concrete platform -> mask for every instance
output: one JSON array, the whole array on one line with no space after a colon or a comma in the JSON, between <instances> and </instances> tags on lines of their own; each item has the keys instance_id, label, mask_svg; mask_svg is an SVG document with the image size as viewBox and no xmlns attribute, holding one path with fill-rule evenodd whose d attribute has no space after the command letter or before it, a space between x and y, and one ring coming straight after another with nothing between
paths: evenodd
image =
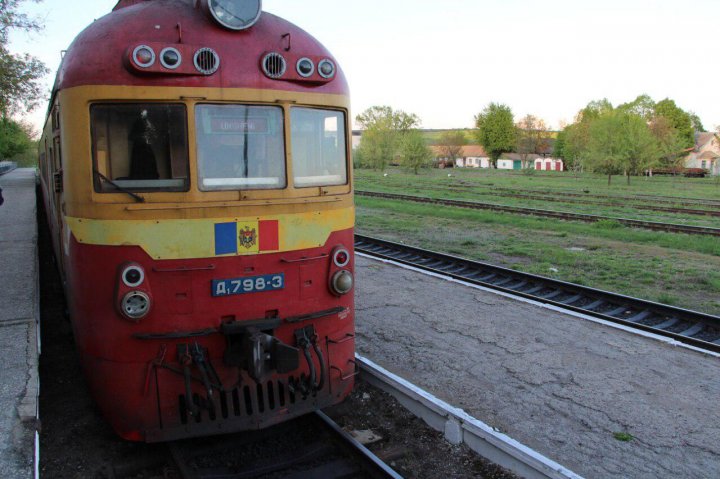
<instances>
[{"instance_id":1,"label":"concrete platform","mask_svg":"<svg viewBox=\"0 0 720 479\"><path fill-rule=\"evenodd\" d=\"M579 474L589 478L720 478L720 359L537 306L373 260L357 258L357 352Z\"/></svg>"},{"instance_id":2,"label":"concrete platform","mask_svg":"<svg viewBox=\"0 0 720 479\"><path fill-rule=\"evenodd\" d=\"M0 286L3 296L0 306L0 416L0 477L11 479L37 477L37 439L39 383L38 374L39 336L39 305L35 176L35 169L18 169L0 176L0 183L5 201L0 208Z\"/></svg>"}]
</instances>

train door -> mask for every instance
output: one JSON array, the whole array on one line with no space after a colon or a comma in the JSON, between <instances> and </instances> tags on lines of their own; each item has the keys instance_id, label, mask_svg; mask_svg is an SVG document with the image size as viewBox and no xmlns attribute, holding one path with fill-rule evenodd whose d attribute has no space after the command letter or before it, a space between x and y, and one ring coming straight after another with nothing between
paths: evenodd
<instances>
[{"instance_id":1,"label":"train door","mask_svg":"<svg viewBox=\"0 0 720 479\"><path fill-rule=\"evenodd\" d=\"M64 268L63 259L64 255L63 248L64 220L64 196L63 191L64 187L63 176L62 154L60 133L59 108L55 105L52 112L52 126L53 144L51 152L51 158L48 159L51 166L51 176L52 180L50 185L53 205L51 222L53 225L53 240L58 266L62 277L64 278Z\"/></svg>"}]
</instances>

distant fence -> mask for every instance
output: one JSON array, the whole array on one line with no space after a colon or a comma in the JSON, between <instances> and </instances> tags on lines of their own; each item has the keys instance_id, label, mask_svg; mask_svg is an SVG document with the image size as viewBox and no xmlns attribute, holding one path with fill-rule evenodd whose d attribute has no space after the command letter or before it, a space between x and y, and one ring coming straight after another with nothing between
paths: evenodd
<instances>
[{"instance_id":1,"label":"distant fence","mask_svg":"<svg viewBox=\"0 0 720 479\"><path fill-rule=\"evenodd\" d=\"M16 162L4 161L0 161L0 175L2 175L11 171L17 168L17 164Z\"/></svg>"}]
</instances>

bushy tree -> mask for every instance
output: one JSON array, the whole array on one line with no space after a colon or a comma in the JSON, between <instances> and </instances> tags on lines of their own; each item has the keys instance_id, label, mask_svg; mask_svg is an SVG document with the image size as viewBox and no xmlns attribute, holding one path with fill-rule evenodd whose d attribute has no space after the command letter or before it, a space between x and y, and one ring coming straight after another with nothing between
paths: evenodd
<instances>
[{"instance_id":1,"label":"bushy tree","mask_svg":"<svg viewBox=\"0 0 720 479\"><path fill-rule=\"evenodd\" d=\"M652 121L655 115L655 110L656 104L652 98L648 94L644 94L637 97L634 101L624 104L618 106L617 109L623 111L635 114L640 117L649 122Z\"/></svg>"},{"instance_id":2,"label":"bushy tree","mask_svg":"<svg viewBox=\"0 0 720 479\"><path fill-rule=\"evenodd\" d=\"M620 112L621 120L624 125L623 129L625 145L624 156L621 161L621 167L625 170L628 186L630 183L631 176L640 176L657 163L659 155L658 143L649 128L646 120L636 114Z\"/></svg>"},{"instance_id":3,"label":"bushy tree","mask_svg":"<svg viewBox=\"0 0 720 479\"><path fill-rule=\"evenodd\" d=\"M38 31L41 27L38 21L18 11L25 0L0 0L0 115L6 117L18 111L28 111L34 109L43 98L42 78L49 71L41 61L27 54L13 54L7 49L11 30L30 31ZM35 2L39 0L29 0Z\"/></svg>"},{"instance_id":4,"label":"bushy tree","mask_svg":"<svg viewBox=\"0 0 720 479\"><path fill-rule=\"evenodd\" d=\"M683 144L687 149L695 146L695 131L691 117L688 113L679 108L673 100L669 99L665 99L657 103L655 110L655 117L663 117L667 119L683 140Z\"/></svg>"},{"instance_id":5,"label":"bushy tree","mask_svg":"<svg viewBox=\"0 0 720 479\"><path fill-rule=\"evenodd\" d=\"M363 162L363 166L383 171L387 165L398 153L403 136L412 129L420 126L420 120L416 115L400 111L394 111L390 106L373 106L356 117L356 121L364 130L359 148L359 154Z\"/></svg>"},{"instance_id":6,"label":"bushy tree","mask_svg":"<svg viewBox=\"0 0 720 479\"><path fill-rule=\"evenodd\" d=\"M690 118L693 128L696 133L700 133L705 132L705 130L704 125L703 125L701 120L697 114L691 111L687 111Z\"/></svg>"},{"instance_id":7,"label":"bushy tree","mask_svg":"<svg viewBox=\"0 0 720 479\"><path fill-rule=\"evenodd\" d=\"M32 131L30 126L24 123L18 122L6 117L0 118L0 160L11 160L24 153L30 149L32 145Z\"/></svg>"},{"instance_id":8,"label":"bushy tree","mask_svg":"<svg viewBox=\"0 0 720 479\"><path fill-rule=\"evenodd\" d=\"M430 166L433 157L433 153L428 146L420 131L414 129L408 131L403 137L401 141L400 150L401 164L405 167L412 170L417 176L419 168L424 168Z\"/></svg>"},{"instance_id":9,"label":"bushy tree","mask_svg":"<svg viewBox=\"0 0 720 479\"><path fill-rule=\"evenodd\" d=\"M445 132L441 135L438 141L441 154L446 158L450 159L454 165L456 159L460 156L463 148L467 143L467 139L463 131L454 130Z\"/></svg>"},{"instance_id":10,"label":"bushy tree","mask_svg":"<svg viewBox=\"0 0 720 479\"><path fill-rule=\"evenodd\" d=\"M490 103L483 111L475 117L476 131L476 136L478 141L483 147L489 156L493 168L497 168L497 161L503 153L511 152L516 147L516 132L512 110L506 105L494 103Z\"/></svg>"},{"instance_id":11,"label":"bushy tree","mask_svg":"<svg viewBox=\"0 0 720 479\"><path fill-rule=\"evenodd\" d=\"M674 128L666 117L658 117L651 122L650 126L650 130L656 141L658 152L658 166L668 169L676 173L680 172L684 166L685 160L687 154L686 141Z\"/></svg>"},{"instance_id":12,"label":"bushy tree","mask_svg":"<svg viewBox=\"0 0 720 479\"><path fill-rule=\"evenodd\" d=\"M636 114L621 110L615 110L604 113L591 123L588 130L587 157L585 161L586 166L593 171L608 175L608 185L611 185L612 175L626 172L629 183L631 174L641 174L652 165L657 156L657 144L644 119Z\"/></svg>"}]
</instances>

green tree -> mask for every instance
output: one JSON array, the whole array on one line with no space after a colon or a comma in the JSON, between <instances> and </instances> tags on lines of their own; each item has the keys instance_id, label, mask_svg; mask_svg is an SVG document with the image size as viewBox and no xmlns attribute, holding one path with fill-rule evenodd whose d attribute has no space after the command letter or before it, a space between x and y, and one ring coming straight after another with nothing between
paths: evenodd
<instances>
[{"instance_id":1,"label":"green tree","mask_svg":"<svg viewBox=\"0 0 720 479\"><path fill-rule=\"evenodd\" d=\"M589 169L608 175L608 185L611 185L612 175L626 172L629 184L631 176L641 174L652 165L657 157L657 143L644 119L638 115L625 110L614 110L603 114L591 122L588 131L587 156L584 162Z\"/></svg>"},{"instance_id":2,"label":"green tree","mask_svg":"<svg viewBox=\"0 0 720 479\"><path fill-rule=\"evenodd\" d=\"M692 126L696 133L701 133L706 131L703 124L701 120L697 114L689 110L688 114L690 118Z\"/></svg>"},{"instance_id":3,"label":"green tree","mask_svg":"<svg viewBox=\"0 0 720 479\"><path fill-rule=\"evenodd\" d=\"M630 183L631 176L640 176L657 163L659 154L658 144L649 127L645 119L635 114L629 113L620 113L624 127L623 131L625 144L624 156L621 161L621 166L625 170L628 186Z\"/></svg>"},{"instance_id":4,"label":"green tree","mask_svg":"<svg viewBox=\"0 0 720 479\"><path fill-rule=\"evenodd\" d=\"M614 109L610 101L606 99L592 101L576 115L576 123L583 123L588 124L602 116L614 111Z\"/></svg>"},{"instance_id":5,"label":"green tree","mask_svg":"<svg viewBox=\"0 0 720 479\"><path fill-rule=\"evenodd\" d=\"M476 131L476 136L478 141L483 147L488 154L493 168L497 168L497 161L503 153L511 152L516 147L516 132L512 110L506 105L494 103L490 103L483 111L475 117Z\"/></svg>"},{"instance_id":6,"label":"green tree","mask_svg":"<svg viewBox=\"0 0 720 479\"><path fill-rule=\"evenodd\" d=\"M663 117L657 117L650 125L650 130L656 141L658 153L658 165L663 168L669 169L676 174L682 171L687 154L686 141L675 129L667 118Z\"/></svg>"},{"instance_id":7,"label":"green tree","mask_svg":"<svg viewBox=\"0 0 720 479\"><path fill-rule=\"evenodd\" d=\"M454 166L456 160L460 155L464 146L467 144L467 139L463 131L454 130L442 133L439 138L438 141L439 150L444 157L449 159Z\"/></svg>"},{"instance_id":8,"label":"green tree","mask_svg":"<svg viewBox=\"0 0 720 479\"><path fill-rule=\"evenodd\" d=\"M602 173L608 175L608 186L611 185L612 176L620 172L622 163L624 159L624 150L623 130L624 126L619 115L612 112L599 117L591 122L588 129L587 147L587 155L583 162L591 171Z\"/></svg>"},{"instance_id":9,"label":"green tree","mask_svg":"<svg viewBox=\"0 0 720 479\"><path fill-rule=\"evenodd\" d=\"M421 132L416 129L411 129L403 137L401 141L400 150L401 161L403 166L414 171L417 176L419 168L425 168L430 165L433 157L433 153L427 144Z\"/></svg>"},{"instance_id":10,"label":"green tree","mask_svg":"<svg viewBox=\"0 0 720 479\"><path fill-rule=\"evenodd\" d=\"M655 110L655 117L664 117L669 121L671 126L675 129L683 140L684 148L690 148L695 146L695 132L691 117L688 113L679 108L673 100L669 99L665 99L657 103Z\"/></svg>"},{"instance_id":11,"label":"green tree","mask_svg":"<svg viewBox=\"0 0 720 479\"><path fill-rule=\"evenodd\" d=\"M403 136L412 129L420 126L420 119L415 115L400 111L394 111L390 106L373 106L356 117L356 121L364 130L361 142L358 148L360 157L363 161L362 166L384 171L388 163L394 159L398 153Z\"/></svg>"},{"instance_id":12,"label":"green tree","mask_svg":"<svg viewBox=\"0 0 720 479\"><path fill-rule=\"evenodd\" d=\"M0 118L0 160L8 160L15 159L30 149L33 143L31 138L32 131L29 125L11 119L6 117Z\"/></svg>"},{"instance_id":13,"label":"green tree","mask_svg":"<svg viewBox=\"0 0 720 479\"><path fill-rule=\"evenodd\" d=\"M0 0L0 115L6 117L18 111L28 111L34 109L44 97L41 80L49 71L41 61L27 54L12 54L7 47L11 31L16 30L29 32L41 30L41 26L38 21L20 12L21 5L26 0ZM29 0L35 2L39 0Z\"/></svg>"},{"instance_id":14,"label":"green tree","mask_svg":"<svg viewBox=\"0 0 720 479\"><path fill-rule=\"evenodd\" d=\"M647 121L652 121L655 115L655 110L656 104L652 98L648 94L644 94L637 97L634 101L624 104L618 106L617 109L635 114Z\"/></svg>"},{"instance_id":15,"label":"green tree","mask_svg":"<svg viewBox=\"0 0 720 479\"><path fill-rule=\"evenodd\" d=\"M559 159L566 160L566 154L565 150L567 134L567 129L564 129L558 133L554 144L553 149L552 156Z\"/></svg>"}]
</instances>

